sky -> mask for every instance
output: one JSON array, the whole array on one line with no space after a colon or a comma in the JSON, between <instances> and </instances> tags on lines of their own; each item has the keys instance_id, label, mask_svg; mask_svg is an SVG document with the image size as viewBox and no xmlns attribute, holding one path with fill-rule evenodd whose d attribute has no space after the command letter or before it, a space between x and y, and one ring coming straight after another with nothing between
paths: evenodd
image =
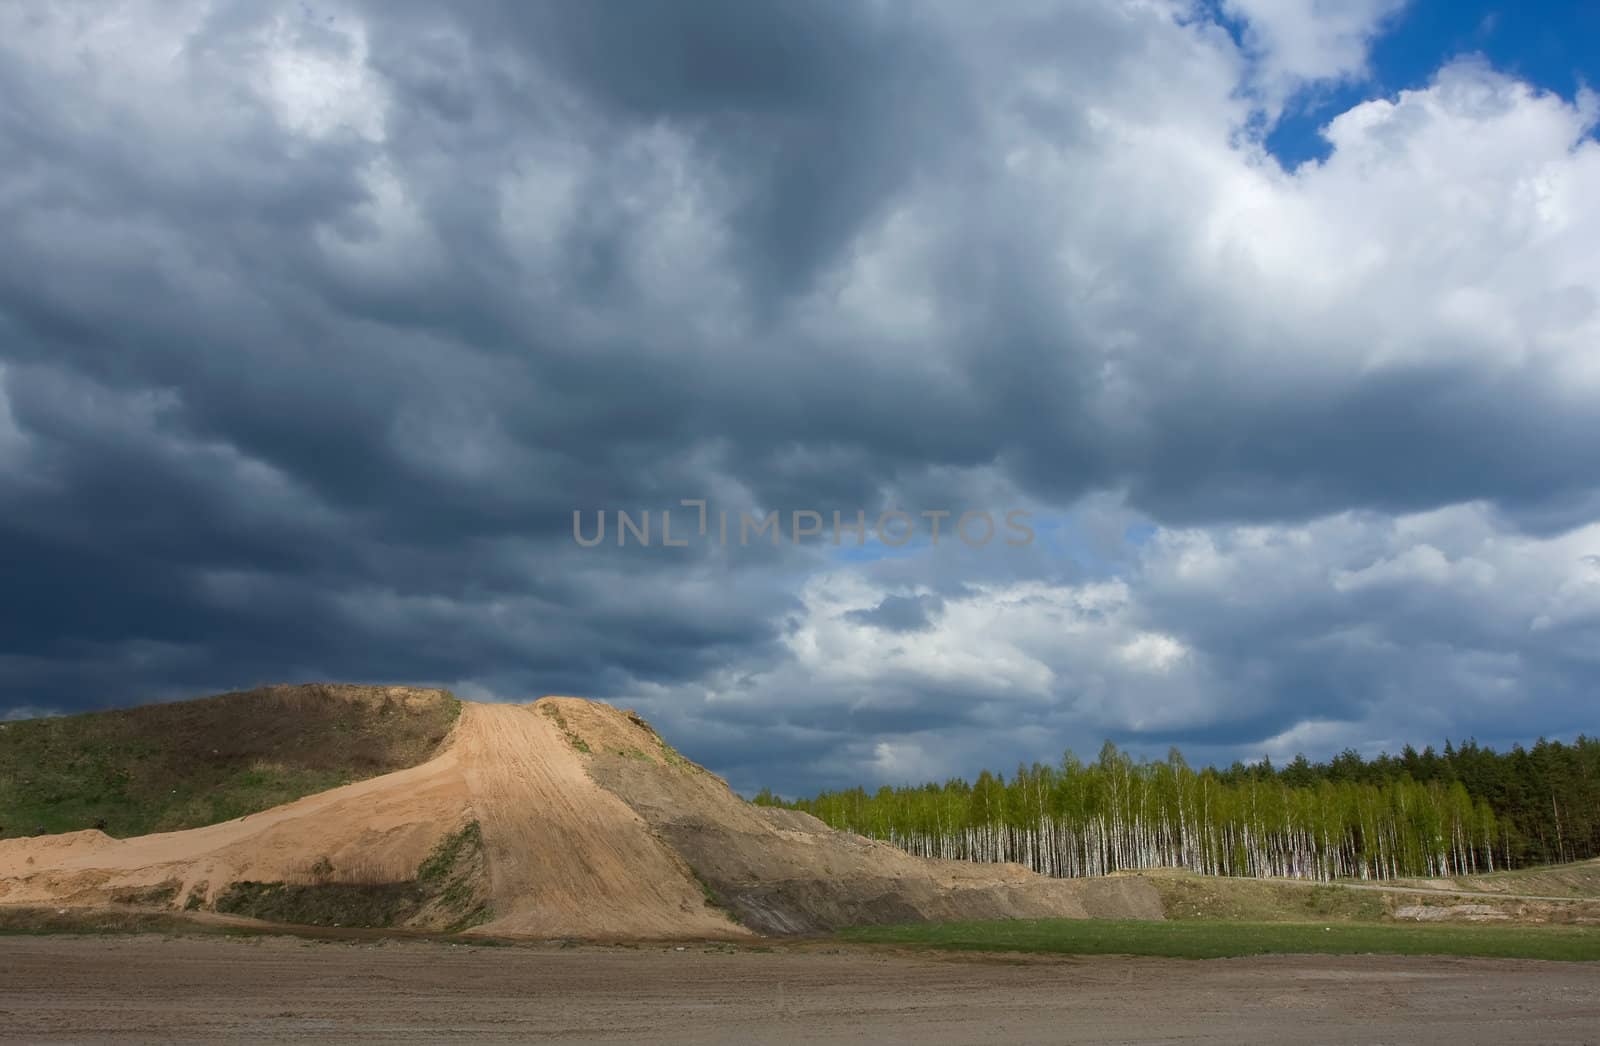
<instances>
[{"instance_id":1,"label":"sky","mask_svg":"<svg viewBox=\"0 0 1600 1046\"><path fill-rule=\"evenodd\" d=\"M1156 757L1178 744L1193 763L1383 751L1469 737L1499 745L1594 732L1600 661L1600 105L1594 4L1299 0L553 4L51 2L0 6L0 714L15 719L315 679L441 685L483 701L575 693L638 709L680 748L748 793L919 781L1118 745ZM617 543L617 512L653 517L653 541ZM739 520L774 512L786 533L739 541ZM876 522L903 511L907 541ZM869 533L831 534L833 512Z\"/></svg>"}]
</instances>

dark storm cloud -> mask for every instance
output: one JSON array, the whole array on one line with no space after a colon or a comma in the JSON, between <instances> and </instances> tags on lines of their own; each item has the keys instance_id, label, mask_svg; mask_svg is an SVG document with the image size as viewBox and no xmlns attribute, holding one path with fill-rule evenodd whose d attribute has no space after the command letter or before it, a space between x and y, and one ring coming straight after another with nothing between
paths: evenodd
<instances>
[{"instance_id":1,"label":"dark storm cloud","mask_svg":"<svg viewBox=\"0 0 1600 1046\"><path fill-rule=\"evenodd\" d=\"M1584 461L1600 443L1600 422L1593 413L1566 410L1552 390L1516 378L1492 382L1467 367L1428 366L1407 369L1354 387L1288 400L1242 404L1231 418L1219 419L1216 404L1229 401L1231 390L1206 384L1172 391L1175 397L1160 408L1168 427L1160 445L1145 448L1133 471L1132 500L1162 519L1185 522L1259 518L1307 518L1352 507L1404 512L1477 499L1492 499L1532 522L1555 512L1555 530L1592 517L1559 512L1559 505L1594 489L1595 472Z\"/></svg>"},{"instance_id":2,"label":"dark storm cloud","mask_svg":"<svg viewBox=\"0 0 1600 1046\"><path fill-rule=\"evenodd\" d=\"M850 618L886 632L919 632L930 625L930 617L939 612L945 601L933 595L891 595L868 611L851 611Z\"/></svg>"},{"instance_id":3,"label":"dark storm cloud","mask_svg":"<svg viewBox=\"0 0 1600 1046\"><path fill-rule=\"evenodd\" d=\"M715 167L738 185L732 216L744 245L738 256L757 295L777 300L796 291L862 226L916 165L936 162L966 121L963 85L940 40L897 11L835 1L767 9L729 0L686 7L659 0L629 7L538 2L496 4L472 15L480 43L515 48L518 58L544 64L596 105L602 117L642 124L665 119L683 127L705 148Z\"/></svg>"},{"instance_id":4,"label":"dark storm cloud","mask_svg":"<svg viewBox=\"0 0 1600 1046\"><path fill-rule=\"evenodd\" d=\"M943 600L934 595L908 596L891 595L887 597L873 609L864 611L853 611L848 615L854 620L891 632L921 631L929 627L931 617L943 607Z\"/></svg>"},{"instance_id":5,"label":"dark storm cloud","mask_svg":"<svg viewBox=\"0 0 1600 1046\"><path fill-rule=\"evenodd\" d=\"M112 45L84 42L40 4L0 61L0 473L6 599L0 609L0 694L10 706L78 708L307 676L447 682L509 698L556 690L629 700L702 739L701 757L798 781L846 773L849 759L915 766L846 742L877 734L969 732L964 757L1005 748L1007 692L920 662L915 642L986 586L1067 585L1128 570L1126 548L1075 560L1051 548L841 565L826 547L578 549L571 512L680 509L682 497L737 511L1065 507L1112 492L1128 524L1274 524L1352 509L1415 511L1477 499L1499 506L1498 527L1555 535L1594 518L1596 415L1535 367L1507 375L1440 340L1441 363L1364 370L1337 355L1365 336L1254 313L1253 273L1194 266L1207 186L1121 196L1172 154L1119 161L1124 143L1218 122L1193 143L1225 160L1231 77L1241 61L1222 37L1153 14L1086 2L974 23L958 8L819 3L766 8L734 3L313 7L130 8ZM1251 691L1238 707L1180 723L1118 724L1084 694L1121 695L1111 669L1053 667L1079 689L1030 719L1057 740L1075 730L1253 743L1311 717L1356 717L1387 698L1417 650L1446 640L1506 653L1508 635L1456 601L1388 594L1287 597L1215 610L1217 594L1148 583L1117 642L1157 633L1185 643L1212 683ZM836 618L871 630L908 667L835 686L795 676L798 635L829 623L802 592L809 578L854 569L884 589ZM1383 658L1318 642L1362 614L1391 623L1394 652ZM1550 649L1527 675L1564 701L1591 666Z\"/></svg>"}]
</instances>

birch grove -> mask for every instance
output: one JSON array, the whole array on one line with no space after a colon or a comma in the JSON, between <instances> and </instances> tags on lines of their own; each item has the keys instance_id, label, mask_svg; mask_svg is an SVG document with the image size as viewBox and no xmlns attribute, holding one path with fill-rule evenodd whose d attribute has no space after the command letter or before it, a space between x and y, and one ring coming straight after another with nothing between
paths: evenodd
<instances>
[{"instance_id":1,"label":"birch grove","mask_svg":"<svg viewBox=\"0 0 1600 1046\"><path fill-rule=\"evenodd\" d=\"M1127 869L1179 867L1214 875L1366 880L1489 872L1506 864L1507 846L1495 812L1485 798L1474 799L1460 782L1416 781L1404 776L1378 783L1319 781L1302 787L1289 786L1270 774L1230 781L1214 770L1192 771L1175 752L1166 761L1137 763L1108 744L1096 763L1022 766L1009 780L986 771L970 784L962 780L868 793L854 789L781 804L813 814L831 826L882 839L920 856L991 862L1017 862L1044 874L1062 877L1101 875ZM756 802L779 803L765 793Z\"/></svg>"}]
</instances>

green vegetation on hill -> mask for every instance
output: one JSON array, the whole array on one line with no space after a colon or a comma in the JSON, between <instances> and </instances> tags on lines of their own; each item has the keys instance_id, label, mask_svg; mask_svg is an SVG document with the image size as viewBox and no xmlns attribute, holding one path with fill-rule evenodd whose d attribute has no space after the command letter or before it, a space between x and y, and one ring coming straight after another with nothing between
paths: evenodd
<instances>
[{"instance_id":1,"label":"green vegetation on hill","mask_svg":"<svg viewBox=\"0 0 1600 1046\"><path fill-rule=\"evenodd\" d=\"M1334 885L1206 876L1180 872L1160 872L1144 876L1158 890L1167 919L1201 919L1258 922L1320 922L1381 921L1388 916L1387 894Z\"/></svg>"},{"instance_id":2,"label":"green vegetation on hill","mask_svg":"<svg viewBox=\"0 0 1600 1046\"><path fill-rule=\"evenodd\" d=\"M1011 920L858 927L839 932L845 941L929 947L963 951L1074 954L1117 954L1201 959L1271 954L1376 954L1468 956L1585 961L1600 961L1600 928L1453 925L1423 926L1357 923L1259 923L1201 919L1178 921L1056 920Z\"/></svg>"},{"instance_id":3,"label":"green vegetation on hill","mask_svg":"<svg viewBox=\"0 0 1600 1046\"><path fill-rule=\"evenodd\" d=\"M190 701L0 724L0 838L98 828L118 837L198 827L253 813L323 790L419 764L438 750L460 712L460 702L447 692L331 685L269 688Z\"/></svg>"},{"instance_id":4,"label":"green vegetation on hill","mask_svg":"<svg viewBox=\"0 0 1600 1046\"><path fill-rule=\"evenodd\" d=\"M381 928L421 924L447 932L458 932L487 921L493 913L485 895L481 828L475 820L442 840L420 865L414 878L406 881L371 881L360 875L348 876L325 858L312 869L318 881L306 883L240 881L232 884L215 902L215 911L292 925Z\"/></svg>"},{"instance_id":5,"label":"green vegetation on hill","mask_svg":"<svg viewBox=\"0 0 1600 1046\"><path fill-rule=\"evenodd\" d=\"M551 719L562 732L568 742L575 750L587 754L591 753L591 748L585 740L571 728L558 706L552 703L548 703L540 706L541 711L546 717Z\"/></svg>"}]
</instances>

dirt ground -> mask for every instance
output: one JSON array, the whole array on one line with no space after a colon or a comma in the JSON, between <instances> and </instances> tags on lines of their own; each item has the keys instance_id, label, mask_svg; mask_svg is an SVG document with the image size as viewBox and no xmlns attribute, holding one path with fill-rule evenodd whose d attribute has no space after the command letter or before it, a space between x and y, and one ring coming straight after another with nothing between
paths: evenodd
<instances>
[{"instance_id":1,"label":"dirt ground","mask_svg":"<svg viewBox=\"0 0 1600 1046\"><path fill-rule=\"evenodd\" d=\"M1017 1043L1093 1041L1467 1043L1600 1042L1600 965L1420 958L1306 957L1196 961L1119 958L1021 960L953 958L813 945L759 951L726 945L611 947L472 947L430 942L336 943L284 938L16 937L0 939L0 1042L286 1042L305 1037L334 1042L799 1042Z\"/></svg>"}]
</instances>

